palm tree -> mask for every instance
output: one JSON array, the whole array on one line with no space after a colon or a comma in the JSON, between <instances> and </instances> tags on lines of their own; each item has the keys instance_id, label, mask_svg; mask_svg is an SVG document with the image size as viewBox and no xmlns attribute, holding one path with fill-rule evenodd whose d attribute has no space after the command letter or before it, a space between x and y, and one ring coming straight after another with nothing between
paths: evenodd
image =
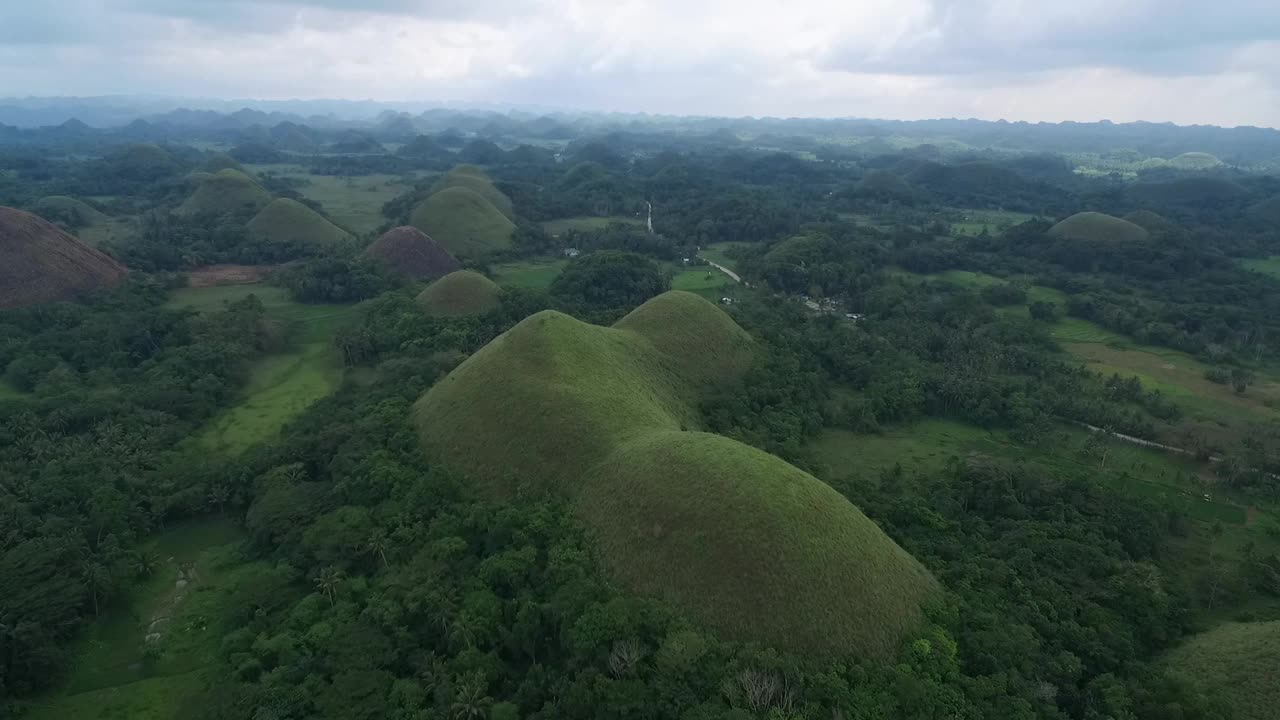
<instances>
[{"instance_id":1,"label":"palm tree","mask_svg":"<svg viewBox=\"0 0 1280 720\"><path fill-rule=\"evenodd\" d=\"M363 545L365 552L376 556L381 560L384 567L388 566L386 553L390 546L390 541L384 529L379 528L372 533L369 538Z\"/></svg>"},{"instance_id":2,"label":"palm tree","mask_svg":"<svg viewBox=\"0 0 1280 720\"><path fill-rule=\"evenodd\" d=\"M473 678L460 686L455 696L455 700L451 706L453 720L477 720L485 717L488 708L493 702L492 698L484 694L484 689L478 678Z\"/></svg>"},{"instance_id":3,"label":"palm tree","mask_svg":"<svg viewBox=\"0 0 1280 720\"><path fill-rule=\"evenodd\" d=\"M330 600L332 606L336 601L336 592L338 587L344 579L344 574L341 569L334 566L328 566L320 570L314 581L316 588Z\"/></svg>"},{"instance_id":4,"label":"palm tree","mask_svg":"<svg viewBox=\"0 0 1280 720\"><path fill-rule=\"evenodd\" d=\"M152 575L159 564L159 558L153 551L147 550L141 550L134 553L132 557L132 567L137 577L147 577Z\"/></svg>"},{"instance_id":5,"label":"palm tree","mask_svg":"<svg viewBox=\"0 0 1280 720\"><path fill-rule=\"evenodd\" d=\"M99 615L99 595L109 588L110 582L110 574L108 569L103 565L92 559L87 559L81 565L81 577L92 598L95 617Z\"/></svg>"}]
</instances>

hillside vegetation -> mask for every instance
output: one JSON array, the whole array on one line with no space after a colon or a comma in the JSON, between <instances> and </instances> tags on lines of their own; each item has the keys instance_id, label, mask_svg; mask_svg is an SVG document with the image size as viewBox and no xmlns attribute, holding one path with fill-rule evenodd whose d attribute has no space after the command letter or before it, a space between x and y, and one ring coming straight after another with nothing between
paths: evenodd
<instances>
[{"instance_id":1,"label":"hillside vegetation","mask_svg":"<svg viewBox=\"0 0 1280 720\"><path fill-rule=\"evenodd\" d=\"M389 269L415 279L429 280L439 278L462 268L458 260L428 236L416 228L409 226L401 226L388 231L366 249L365 254L377 260Z\"/></svg>"},{"instance_id":2,"label":"hillside vegetation","mask_svg":"<svg viewBox=\"0 0 1280 720\"><path fill-rule=\"evenodd\" d=\"M498 306L500 300L501 288L483 275L472 271L460 270L451 273L433 282L417 296L417 301L427 314L436 317L455 317L482 314Z\"/></svg>"},{"instance_id":3,"label":"hillside vegetation","mask_svg":"<svg viewBox=\"0 0 1280 720\"><path fill-rule=\"evenodd\" d=\"M511 200L495 186L490 178L479 168L473 165L459 165L441 177L433 187L433 192L438 192L450 188L466 188L482 196L505 216L509 219L515 219Z\"/></svg>"},{"instance_id":4,"label":"hillside vegetation","mask_svg":"<svg viewBox=\"0 0 1280 720\"><path fill-rule=\"evenodd\" d=\"M1101 213L1093 212L1083 212L1071 216L1054 225L1049 231L1049 235L1058 238L1086 242L1122 242L1127 243L1144 241L1150 237L1146 229L1132 222Z\"/></svg>"},{"instance_id":5,"label":"hillside vegetation","mask_svg":"<svg viewBox=\"0 0 1280 720\"><path fill-rule=\"evenodd\" d=\"M198 183L195 190L178 209L181 214L209 214L257 212L272 201L272 195L253 179L244 173L233 169L223 169Z\"/></svg>"},{"instance_id":6,"label":"hillside vegetation","mask_svg":"<svg viewBox=\"0 0 1280 720\"><path fill-rule=\"evenodd\" d=\"M331 246L350 238L350 234L302 203L286 198L280 198L273 201L260 211L248 224L250 235L266 241L304 245Z\"/></svg>"},{"instance_id":7,"label":"hillside vegetation","mask_svg":"<svg viewBox=\"0 0 1280 720\"><path fill-rule=\"evenodd\" d=\"M723 312L695 295L673 291L651 300L612 328L595 327L554 311L539 312L492 341L424 395L414 410L426 452L498 497L511 497L522 488L571 498L619 580L637 590L662 597L730 637L818 653L850 650L881 657L890 657L904 633L920 622L920 607L935 585L925 570L841 496L811 476L774 457L727 438L693 432L700 424L697 402L709 380L736 381L752 363L752 340Z\"/></svg>"},{"instance_id":8,"label":"hillside vegetation","mask_svg":"<svg viewBox=\"0 0 1280 720\"><path fill-rule=\"evenodd\" d=\"M127 270L112 258L82 243L51 223L33 214L12 208L0 207L0 310L49 301L71 299L84 294L118 285L125 277Z\"/></svg>"},{"instance_id":9,"label":"hillside vegetation","mask_svg":"<svg viewBox=\"0 0 1280 720\"><path fill-rule=\"evenodd\" d=\"M434 239L449 252L460 257L472 257L511 246L511 238L515 228L513 223L480 194L468 188L451 187L435 193L420 203L412 212L410 224Z\"/></svg>"},{"instance_id":10,"label":"hillside vegetation","mask_svg":"<svg viewBox=\"0 0 1280 720\"><path fill-rule=\"evenodd\" d=\"M1280 621L1248 623L1228 623L1194 637L1168 654L1167 663L1172 670L1206 687L1220 690L1223 698L1234 712L1235 720L1273 720L1280 701Z\"/></svg>"}]
</instances>

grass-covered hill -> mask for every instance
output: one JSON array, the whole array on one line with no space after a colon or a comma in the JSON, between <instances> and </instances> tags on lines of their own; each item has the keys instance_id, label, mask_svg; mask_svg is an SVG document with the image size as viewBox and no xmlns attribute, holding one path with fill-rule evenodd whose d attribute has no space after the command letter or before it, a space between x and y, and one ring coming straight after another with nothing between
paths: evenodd
<instances>
[{"instance_id":1,"label":"grass-covered hill","mask_svg":"<svg viewBox=\"0 0 1280 720\"><path fill-rule=\"evenodd\" d=\"M1102 213L1092 212L1083 212L1071 216L1054 225L1048 232L1050 236L1061 239L1085 242L1140 242L1148 239L1149 233L1142 227L1132 222Z\"/></svg>"},{"instance_id":2,"label":"grass-covered hill","mask_svg":"<svg viewBox=\"0 0 1280 720\"><path fill-rule=\"evenodd\" d=\"M247 172L241 163L223 152L215 152L208 157L198 168L199 171L214 174L226 169L235 170L247 174Z\"/></svg>"},{"instance_id":3,"label":"grass-covered hill","mask_svg":"<svg viewBox=\"0 0 1280 720\"><path fill-rule=\"evenodd\" d=\"M1178 225L1159 214L1148 210L1138 210L1126 214L1123 219L1138 226L1151 233L1171 232L1177 229Z\"/></svg>"},{"instance_id":4,"label":"grass-covered hill","mask_svg":"<svg viewBox=\"0 0 1280 720\"><path fill-rule=\"evenodd\" d=\"M110 257L82 243L53 224L35 214L0 206L0 310L49 301L73 299L83 294L115 286L125 278L127 270Z\"/></svg>"},{"instance_id":5,"label":"grass-covered hill","mask_svg":"<svg viewBox=\"0 0 1280 720\"><path fill-rule=\"evenodd\" d=\"M42 217L53 222L61 222L76 228L101 224L109 221L109 217L81 200L66 196L47 196L38 200L33 206L33 210Z\"/></svg>"},{"instance_id":6,"label":"grass-covered hill","mask_svg":"<svg viewBox=\"0 0 1280 720\"><path fill-rule=\"evenodd\" d=\"M427 286L417 297L417 301L427 314L436 317L455 317L482 314L498 306L502 288L481 274L471 271L459 270L448 274Z\"/></svg>"},{"instance_id":7,"label":"grass-covered hill","mask_svg":"<svg viewBox=\"0 0 1280 720\"><path fill-rule=\"evenodd\" d=\"M268 241L303 245L332 246L350 238L350 234L302 203L286 198L280 198L272 201L249 222L247 227L252 236Z\"/></svg>"},{"instance_id":8,"label":"grass-covered hill","mask_svg":"<svg viewBox=\"0 0 1280 720\"><path fill-rule=\"evenodd\" d=\"M1253 205L1248 209L1248 214L1255 219L1270 223L1280 225L1280 195L1260 202Z\"/></svg>"},{"instance_id":9,"label":"grass-covered hill","mask_svg":"<svg viewBox=\"0 0 1280 720\"><path fill-rule=\"evenodd\" d=\"M194 191L178 209L180 213L192 215L206 213L236 213L257 212L269 204L272 200L271 194L247 174L233 169L224 169L199 182Z\"/></svg>"},{"instance_id":10,"label":"grass-covered hill","mask_svg":"<svg viewBox=\"0 0 1280 720\"><path fill-rule=\"evenodd\" d=\"M1167 665L1169 669L1205 687L1220 691L1220 696L1231 708L1237 720L1273 720L1280 712L1280 621L1246 623L1228 623L1194 637L1168 654Z\"/></svg>"},{"instance_id":11,"label":"grass-covered hill","mask_svg":"<svg viewBox=\"0 0 1280 720\"><path fill-rule=\"evenodd\" d=\"M701 433L698 404L712 382L737 382L753 360L753 342L724 312L696 295L674 291L654 298L611 328L590 325L551 310L531 316L480 350L425 394L414 409L426 453L496 497L511 497L521 490L566 496L586 523L614 576L633 590L662 597L727 636L807 652L850 652L890 658L903 634L920 622L920 606L936 586L925 570L836 491L784 461L727 438Z\"/></svg>"},{"instance_id":12,"label":"grass-covered hill","mask_svg":"<svg viewBox=\"0 0 1280 720\"><path fill-rule=\"evenodd\" d=\"M416 228L407 225L389 230L366 249L365 254L377 260L389 269L415 279L428 280L439 278L461 269L459 261L428 236Z\"/></svg>"},{"instance_id":13,"label":"grass-covered hill","mask_svg":"<svg viewBox=\"0 0 1280 720\"><path fill-rule=\"evenodd\" d=\"M433 193L449 188L460 187L470 189L483 197L509 219L515 219L511 200L494 185L492 181L484 171L473 165L457 165L440 178L433 187Z\"/></svg>"},{"instance_id":14,"label":"grass-covered hill","mask_svg":"<svg viewBox=\"0 0 1280 720\"><path fill-rule=\"evenodd\" d=\"M1217 168L1225 165L1222 161L1212 154L1200 152L1187 152L1168 160L1168 166L1182 170L1208 170Z\"/></svg>"},{"instance_id":15,"label":"grass-covered hill","mask_svg":"<svg viewBox=\"0 0 1280 720\"><path fill-rule=\"evenodd\" d=\"M434 239L449 252L460 257L474 257L489 252L510 247L515 226L503 213L481 195L470 189L462 187L449 187L433 194L421 202L413 211L409 223Z\"/></svg>"}]
</instances>

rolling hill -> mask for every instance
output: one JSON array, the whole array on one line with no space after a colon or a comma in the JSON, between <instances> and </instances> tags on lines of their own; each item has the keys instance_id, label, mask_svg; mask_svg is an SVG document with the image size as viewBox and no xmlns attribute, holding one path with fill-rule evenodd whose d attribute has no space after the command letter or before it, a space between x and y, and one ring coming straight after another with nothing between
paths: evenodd
<instances>
[{"instance_id":1,"label":"rolling hill","mask_svg":"<svg viewBox=\"0 0 1280 720\"><path fill-rule=\"evenodd\" d=\"M47 196L37 201L33 208L35 212L45 219L54 222L61 222L73 228L86 227L100 224L110 221L109 217L81 200L66 196Z\"/></svg>"},{"instance_id":2,"label":"rolling hill","mask_svg":"<svg viewBox=\"0 0 1280 720\"><path fill-rule=\"evenodd\" d=\"M272 242L326 246L334 245L350 238L350 234L302 203L286 198L280 198L271 202L254 217L247 225L250 235Z\"/></svg>"},{"instance_id":3,"label":"rolling hill","mask_svg":"<svg viewBox=\"0 0 1280 720\"><path fill-rule=\"evenodd\" d=\"M515 229L513 223L481 195L470 189L462 187L450 187L433 194L421 202L412 212L409 223L434 239L449 252L458 257L472 257L511 246L511 237Z\"/></svg>"},{"instance_id":4,"label":"rolling hill","mask_svg":"<svg viewBox=\"0 0 1280 720\"><path fill-rule=\"evenodd\" d=\"M248 175L233 169L224 169L198 183L195 190L178 209L179 213L191 215L206 213L252 213L260 210L272 202L272 195Z\"/></svg>"},{"instance_id":5,"label":"rolling hill","mask_svg":"<svg viewBox=\"0 0 1280 720\"><path fill-rule=\"evenodd\" d=\"M8 207L0 207L0 310L51 301L73 299L82 294L116 286L123 280L128 270L108 256L87 246L49 222L33 214Z\"/></svg>"},{"instance_id":6,"label":"rolling hill","mask_svg":"<svg viewBox=\"0 0 1280 720\"><path fill-rule=\"evenodd\" d=\"M199 171L214 174L227 169L234 170L248 174L242 164L225 153L217 152L209 156L207 160L199 166Z\"/></svg>"},{"instance_id":7,"label":"rolling hill","mask_svg":"<svg viewBox=\"0 0 1280 720\"><path fill-rule=\"evenodd\" d=\"M921 607L936 586L926 571L842 496L818 480L779 459L728 438L699 432L698 402L711 382L736 383L754 359L753 342L729 317L709 302L689 293L671 292L652 299L611 328L590 325L551 310L533 315L487 345L427 392L414 407L420 437L429 457L461 473L491 496L510 498L521 492L549 493L568 498L598 544L607 567L620 582L634 590L663 598L728 637L811 653L851 652L891 658L904 634L921 622Z\"/></svg>"},{"instance_id":8,"label":"rolling hill","mask_svg":"<svg viewBox=\"0 0 1280 720\"><path fill-rule=\"evenodd\" d=\"M1200 152L1187 152L1170 159L1168 165L1174 168L1182 170L1207 170L1217 168L1225 165L1222 161L1212 154Z\"/></svg>"},{"instance_id":9,"label":"rolling hill","mask_svg":"<svg viewBox=\"0 0 1280 720\"><path fill-rule=\"evenodd\" d=\"M448 274L432 283L417 296L417 301L429 315L436 317L455 317L485 313L499 305L501 288L483 275L472 271L459 270Z\"/></svg>"},{"instance_id":10,"label":"rolling hill","mask_svg":"<svg viewBox=\"0 0 1280 720\"><path fill-rule=\"evenodd\" d=\"M1249 207L1247 212L1252 217L1261 221L1280 225L1280 195L1257 203Z\"/></svg>"},{"instance_id":11,"label":"rolling hill","mask_svg":"<svg viewBox=\"0 0 1280 720\"><path fill-rule=\"evenodd\" d=\"M432 280L461 269L460 262L429 237L416 228L407 225L389 230L365 250L366 255L379 261L392 271L401 273L415 279Z\"/></svg>"},{"instance_id":12,"label":"rolling hill","mask_svg":"<svg viewBox=\"0 0 1280 720\"><path fill-rule=\"evenodd\" d=\"M1165 664L1170 670L1206 687L1220 690L1224 701L1231 706L1236 720L1272 720L1280 702L1280 621L1246 623L1228 623L1193 637L1167 655Z\"/></svg>"},{"instance_id":13,"label":"rolling hill","mask_svg":"<svg viewBox=\"0 0 1280 720\"><path fill-rule=\"evenodd\" d=\"M1132 222L1101 213L1093 212L1082 212L1067 218L1053 226L1048 232L1051 237L1084 242L1141 242L1149 238L1148 231Z\"/></svg>"},{"instance_id":14,"label":"rolling hill","mask_svg":"<svg viewBox=\"0 0 1280 720\"><path fill-rule=\"evenodd\" d=\"M1150 205L1158 207L1191 207L1233 202L1247 196L1248 192L1240 185L1225 179L1210 177L1194 177L1162 182L1140 182L1127 187L1126 195L1136 204Z\"/></svg>"},{"instance_id":15,"label":"rolling hill","mask_svg":"<svg viewBox=\"0 0 1280 720\"><path fill-rule=\"evenodd\" d=\"M456 166L438 180L432 188L432 192L438 192L450 188L465 188L473 191L483 197L509 219L515 219L511 200L494 186L492 180L477 166L464 164Z\"/></svg>"},{"instance_id":16,"label":"rolling hill","mask_svg":"<svg viewBox=\"0 0 1280 720\"><path fill-rule=\"evenodd\" d=\"M1150 233L1171 232L1178 228L1177 224L1154 212L1147 210L1139 210L1126 214L1123 219L1142 228Z\"/></svg>"}]
</instances>

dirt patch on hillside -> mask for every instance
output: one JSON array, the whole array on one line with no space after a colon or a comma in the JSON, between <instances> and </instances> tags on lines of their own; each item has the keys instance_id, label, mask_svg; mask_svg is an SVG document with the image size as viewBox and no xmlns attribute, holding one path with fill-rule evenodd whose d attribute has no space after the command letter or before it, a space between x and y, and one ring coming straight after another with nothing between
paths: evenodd
<instances>
[{"instance_id":1,"label":"dirt patch on hillside","mask_svg":"<svg viewBox=\"0 0 1280 720\"><path fill-rule=\"evenodd\" d=\"M226 285L248 284L260 282L279 266L271 265L244 265L222 264L202 267L191 270L188 274L188 287L202 288Z\"/></svg>"}]
</instances>

